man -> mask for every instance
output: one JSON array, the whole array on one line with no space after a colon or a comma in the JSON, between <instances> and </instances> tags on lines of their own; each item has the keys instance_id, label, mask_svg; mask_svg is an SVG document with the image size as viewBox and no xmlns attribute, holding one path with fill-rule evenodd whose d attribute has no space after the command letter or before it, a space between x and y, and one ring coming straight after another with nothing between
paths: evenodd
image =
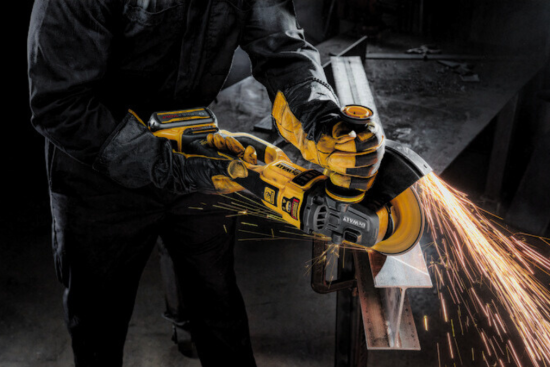
<instances>
[{"instance_id":1,"label":"man","mask_svg":"<svg viewBox=\"0 0 550 367\"><path fill-rule=\"evenodd\" d=\"M339 123L337 99L325 80L317 51L304 40L303 32L296 23L292 0L35 0L28 40L29 75L33 126L46 138L46 155L53 222L53 247L57 275L66 288L64 298L65 315L77 366L121 366L124 342L141 273L159 234L173 260L180 283L186 284L191 330L203 366L237 365L254 366L245 308L235 281L232 252L235 222L209 205L222 199L199 192L217 190L211 178L223 176L234 178L244 173L227 162L173 152L167 140L154 137L140 121L155 112L209 105L220 89L229 71L234 50L239 44L251 57L254 76L265 85L273 101L278 93L282 113L277 121L281 134L301 149L305 156L328 169L336 184L366 189L372 181L383 152L382 132L374 125L354 134ZM189 209L198 203L205 203L203 211Z\"/></svg>"}]
</instances>

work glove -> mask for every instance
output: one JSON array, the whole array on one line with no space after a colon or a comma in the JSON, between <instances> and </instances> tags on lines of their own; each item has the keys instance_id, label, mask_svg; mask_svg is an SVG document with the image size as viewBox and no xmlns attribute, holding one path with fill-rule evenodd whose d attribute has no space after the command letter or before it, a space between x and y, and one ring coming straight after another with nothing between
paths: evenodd
<instances>
[{"instance_id":1,"label":"work glove","mask_svg":"<svg viewBox=\"0 0 550 367\"><path fill-rule=\"evenodd\" d=\"M198 191L211 192L217 192L216 184L220 176L227 180L247 177L248 171L245 165L242 161L223 157L215 158L172 151L172 147L167 139L154 136L137 116L131 112L126 117L119 127L110 137L102 149L99 157L93 165L94 169L106 174L116 182L128 188L137 188L152 184L157 187L178 194L186 194Z\"/></svg>"},{"instance_id":2,"label":"work glove","mask_svg":"<svg viewBox=\"0 0 550 367\"><path fill-rule=\"evenodd\" d=\"M347 188L362 190L368 190L372 185L384 153L384 134L382 128L372 120L362 127L352 126L342 121L342 115L329 86L315 82L306 88L300 87L288 89L285 93L278 91L273 106L272 115L276 126L281 136L300 150L304 159L325 168L325 173L335 185Z\"/></svg>"},{"instance_id":3,"label":"work glove","mask_svg":"<svg viewBox=\"0 0 550 367\"><path fill-rule=\"evenodd\" d=\"M212 133L207 135L207 140L208 146L220 152L226 152L237 158L241 159L247 163L254 165L257 165L257 155L256 151L254 147L249 145L245 148L238 140L231 136L227 136L221 133L217 133L213 134Z\"/></svg>"},{"instance_id":4,"label":"work glove","mask_svg":"<svg viewBox=\"0 0 550 367\"><path fill-rule=\"evenodd\" d=\"M209 147L219 152L229 154L230 157L240 159L248 164L253 165L257 165L257 154L255 148L249 145L245 148L239 141L232 137L219 133L208 134L207 139L207 143ZM217 175L212 178L212 180L216 189L216 193L221 194L227 194L243 190L244 188L228 177L223 175Z\"/></svg>"}]
</instances>

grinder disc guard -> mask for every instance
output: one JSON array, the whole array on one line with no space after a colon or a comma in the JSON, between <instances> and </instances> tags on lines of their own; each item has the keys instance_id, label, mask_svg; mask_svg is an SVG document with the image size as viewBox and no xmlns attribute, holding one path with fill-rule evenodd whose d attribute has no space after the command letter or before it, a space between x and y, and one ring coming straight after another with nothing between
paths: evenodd
<instances>
[{"instance_id":1,"label":"grinder disc guard","mask_svg":"<svg viewBox=\"0 0 550 367\"><path fill-rule=\"evenodd\" d=\"M397 255L402 254L412 249L418 242L423 234L424 226L424 213L417 194L413 188L408 188L394 199L390 201L391 217L391 224L388 229L391 233L387 238L375 244L372 249L377 251L386 255Z\"/></svg>"},{"instance_id":2,"label":"grinder disc guard","mask_svg":"<svg viewBox=\"0 0 550 367\"><path fill-rule=\"evenodd\" d=\"M367 191L361 205L366 206L375 211L381 208L420 179L432 171L431 167L417 154L409 148L404 145L394 141L386 139L385 153L372 188Z\"/></svg>"},{"instance_id":3,"label":"grinder disc guard","mask_svg":"<svg viewBox=\"0 0 550 367\"><path fill-rule=\"evenodd\" d=\"M412 187L420 179L432 171L431 167L417 154L406 146L391 140L386 140L386 151L373 186L366 194L363 201L359 205L377 212L380 218L381 227L384 221L388 221L388 227L385 231L384 239L374 245L372 249L387 255L396 255L404 253L413 248L418 242L423 234L424 224L424 212L417 194ZM381 218L387 215L387 208L391 209L390 218Z\"/></svg>"}]
</instances>

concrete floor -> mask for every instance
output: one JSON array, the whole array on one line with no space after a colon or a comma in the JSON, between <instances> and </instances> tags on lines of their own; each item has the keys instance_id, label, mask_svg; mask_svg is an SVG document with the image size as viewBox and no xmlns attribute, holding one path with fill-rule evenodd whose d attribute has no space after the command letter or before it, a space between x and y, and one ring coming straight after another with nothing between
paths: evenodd
<instances>
[{"instance_id":1,"label":"concrete floor","mask_svg":"<svg viewBox=\"0 0 550 367\"><path fill-rule=\"evenodd\" d=\"M311 245L308 241L288 240L259 242L237 241L235 250L237 278L247 306L253 346L258 366L268 367L283 366L333 367L336 295L318 295L310 287L310 277L306 268L311 258ZM0 367L48 367L73 365L69 336L65 329L62 314L62 287L56 280L50 248L49 219L47 200L32 205L33 216L15 216L11 223L3 222L0 236L2 265L0 271ZM200 366L199 361L183 357L171 341L171 326L161 315L164 310L164 297L157 254L154 250L143 274L126 343L124 367L171 366ZM421 366L438 366L438 346L442 366L458 366L458 360L450 357L446 349L446 334L451 331L450 325L442 320L441 309L435 289L408 290L422 351L370 351L368 367ZM470 327L464 335L457 335L464 366L483 366L481 355L482 346L475 329ZM256 222L262 230L276 225L269 222L257 222L249 218L242 218L248 223ZM429 332L422 328L423 315L429 315ZM465 154L463 158L473 163L477 156ZM436 250L432 247L425 250L430 258ZM476 362L470 359L472 347L476 352ZM430 242L429 236L425 236L423 243ZM251 229L241 223L240 229ZM246 234L240 233L239 238L247 238ZM469 182L467 186L474 187L475 183Z\"/></svg>"},{"instance_id":2,"label":"concrete floor","mask_svg":"<svg viewBox=\"0 0 550 367\"><path fill-rule=\"evenodd\" d=\"M334 295L318 295L311 290L306 267L311 257L311 244L303 241L270 241L260 242L238 241L236 245L236 269L239 283L248 309L253 347L259 366L333 366L336 299ZM50 248L48 199L44 194L41 198L22 203L21 211L14 213L10 220L3 221L0 236L0 367L48 366L72 366L72 355L69 338L62 319L62 287L56 280ZM182 357L171 340L171 326L160 316L165 308L158 259L158 255L154 252L143 274L125 349L125 366L200 366L199 362ZM413 312L418 328L422 352L395 352L379 351L369 353L369 367L418 366L438 366L437 344L441 345L442 365L452 366L454 362L444 350L446 333L450 331L449 324L442 321L440 307L435 290L409 290ZM459 177L458 181L449 181L477 198L480 176L470 175L468 181L459 175L464 166L476 171L481 172L484 164L479 151L472 153L468 150L449 169L447 177ZM468 356L472 347L479 353L480 343L474 330L458 339L464 357ZM427 333L421 326L424 314L430 316L430 329ZM466 360L464 366L484 366L479 357L476 361ZM430 256L434 251L433 247L427 250ZM245 222L254 222L249 217Z\"/></svg>"},{"instance_id":3,"label":"concrete floor","mask_svg":"<svg viewBox=\"0 0 550 367\"><path fill-rule=\"evenodd\" d=\"M311 290L306 266L311 257L311 244L303 241L269 241L258 243L238 242L236 249L236 272L248 311L253 344L258 366L331 366L334 344L335 295L318 295ZM13 223L11 229L3 228L0 240L2 248L0 275L0 366L7 367L44 366L72 366L72 355L69 336L65 329L62 313L62 286L56 281L51 254L49 229L46 224L48 215L46 204L37 207L36 221L31 218L25 223ZM125 347L125 366L200 366L199 360L191 360L179 354L176 347L171 341L171 324L161 317L164 307L164 298L159 268L158 255L155 250L143 274Z\"/></svg>"},{"instance_id":4,"label":"concrete floor","mask_svg":"<svg viewBox=\"0 0 550 367\"><path fill-rule=\"evenodd\" d=\"M333 366L336 294L322 295L314 293L310 286L310 276L306 268L311 258L311 246L308 241L237 241L235 253L237 277L248 311L253 346L258 365L266 367L277 366ZM2 265L0 271L0 367L47 367L72 365L72 354L69 337L63 322L62 305L62 287L56 280L50 248L49 219L47 200L33 206L34 216L15 216L11 224L4 222L0 237ZM152 254L143 274L126 343L124 366L133 367L160 366L200 366L200 362L183 357L171 341L171 325L160 316L164 310L164 300L157 251ZM440 339L437 331L426 333L419 329L423 352L370 352L369 366L392 366L397 362L405 366L432 365L437 359L434 341ZM437 295L431 290L417 290L410 294L416 321L419 326L424 314L438 314ZM277 226L270 222L257 222L249 217L241 221L257 223L263 227ZM249 229L241 224L240 229Z\"/></svg>"}]
</instances>

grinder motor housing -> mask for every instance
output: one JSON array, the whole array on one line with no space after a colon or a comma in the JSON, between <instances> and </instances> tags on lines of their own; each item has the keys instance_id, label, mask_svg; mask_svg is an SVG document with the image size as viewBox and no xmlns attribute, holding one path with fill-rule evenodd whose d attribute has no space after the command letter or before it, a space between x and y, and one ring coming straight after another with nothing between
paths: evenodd
<instances>
[{"instance_id":1,"label":"grinder motor housing","mask_svg":"<svg viewBox=\"0 0 550 367\"><path fill-rule=\"evenodd\" d=\"M327 184L330 180L318 171L306 169L293 163L281 149L252 135L244 133L233 133L218 129L217 120L213 112L206 108L195 109L153 114L148 125L155 135L169 139L175 150L191 154L238 159L208 147L205 140L209 133L218 132L226 136L232 136L245 146L251 145L257 150L258 158L264 165L250 166L248 177L234 180L260 199L264 205L279 214L285 221L308 234L315 234L327 237L335 244L348 243L370 248L391 255L405 252L416 244L423 228L423 213L415 193L409 188L432 169L411 150L394 141L386 140L386 151L373 186L360 202L352 204L336 200L327 191ZM391 240L397 233L400 243Z\"/></svg>"}]
</instances>

